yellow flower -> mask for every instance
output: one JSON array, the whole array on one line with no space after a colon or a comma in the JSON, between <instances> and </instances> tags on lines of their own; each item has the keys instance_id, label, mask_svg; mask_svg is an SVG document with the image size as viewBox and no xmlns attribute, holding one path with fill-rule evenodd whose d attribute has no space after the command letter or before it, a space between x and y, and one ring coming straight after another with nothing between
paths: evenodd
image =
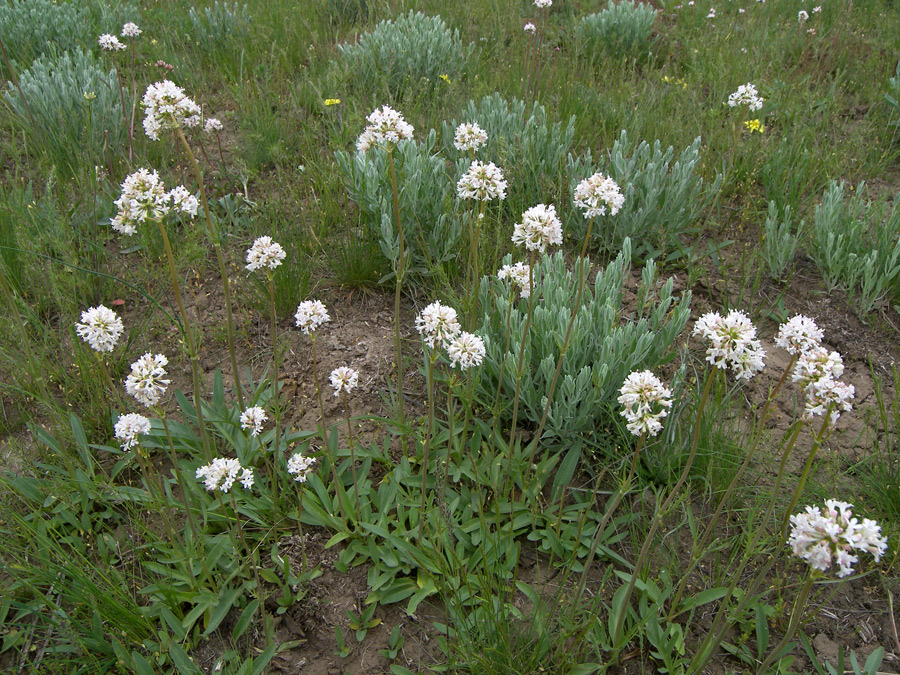
<instances>
[{"instance_id":1,"label":"yellow flower","mask_svg":"<svg viewBox=\"0 0 900 675\"><path fill-rule=\"evenodd\" d=\"M324 104L326 107L329 106L338 105L341 103L341 99L333 98L329 98L324 100Z\"/></svg>"},{"instance_id":2,"label":"yellow flower","mask_svg":"<svg viewBox=\"0 0 900 675\"><path fill-rule=\"evenodd\" d=\"M439 76L441 80L445 81L447 84L451 84L451 80L447 74L442 74Z\"/></svg>"},{"instance_id":3,"label":"yellow flower","mask_svg":"<svg viewBox=\"0 0 900 675\"><path fill-rule=\"evenodd\" d=\"M686 81L681 78L671 78L668 76L663 76L663 81L669 84L680 85L684 89L688 88Z\"/></svg>"},{"instance_id":4,"label":"yellow flower","mask_svg":"<svg viewBox=\"0 0 900 675\"><path fill-rule=\"evenodd\" d=\"M744 126L748 129L750 133L757 132L761 134L765 132L765 128L758 118L756 119L748 120L744 121Z\"/></svg>"}]
</instances>

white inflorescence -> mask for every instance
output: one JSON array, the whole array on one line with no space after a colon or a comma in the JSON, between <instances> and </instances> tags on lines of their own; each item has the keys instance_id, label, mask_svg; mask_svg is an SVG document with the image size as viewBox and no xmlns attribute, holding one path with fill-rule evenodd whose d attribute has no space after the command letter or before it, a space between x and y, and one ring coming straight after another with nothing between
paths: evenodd
<instances>
[{"instance_id":1,"label":"white inflorescence","mask_svg":"<svg viewBox=\"0 0 900 675\"><path fill-rule=\"evenodd\" d=\"M337 397L342 392L349 393L358 386L358 379L359 375L357 371L346 366L342 366L333 370L330 375L330 381L331 385L334 389L334 396Z\"/></svg>"},{"instance_id":2,"label":"white inflorescence","mask_svg":"<svg viewBox=\"0 0 900 675\"><path fill-rule=\"evenodd\" d=\"M221 121L216 118L209 117L206 121L204 125L204 131L208 134L217 133L223 130L223 125Z\"/></svg>"},{"instance_id":3,"label":"white inflorescence","mask_svg":"<svg viewBox=\"0 0 900 675\"><path fill-rule=\"evenodd\" d=\"M520 298L525 299L530 297L531 288L530 271L530 266L522 262L518 262L512 265L504 265L499 271L497 276L499 280L509 279L517 285L520 289Z\"/></svg>"},{"instance_id":4,"label":"white inflorescence","mask_svg":"<svg viewBox=\"0 0 900 675\"><path fill-rule=\"evenodd\" d=\"M170 209L171 194L166 192L165 188L156 171L151 172L142 168L128 176L122 184L122 192L120 198L114 202L117 207L117 215L111 219L111 227L121 234L129 236L136 232L136 225L146 222L160 222Z\"/></svg>"},{"instance_id":5,"label":"white inflorescence","mask_svg":"<svg viewBox=\"0 0 900 675\"><path fill-rule=\"evenodd\" d=\"M301 452L297 452L288 459L287 464L287 469L290 474L294 476L294 480L300 483L306 482L308 476L311 471L317 459L305 455Z\"/></svg>"},{"instance_id":6,"label":"white inflorescence","mask_svg":"<svg viewBox=\"0 0 900 675\"><path fill-rule=\"evenodd\" d=\"M81 322L75 324L77 334L93 349L99 352L111 352L115 346L124 329L121 319L110 309L102 305L81 312Z\"/></svg>"},{"instance_id":7,"label":"white inflorescence","mask_svg":"<svg viewBox=\"0 0 900 675\"><path fill-rule=\"evenodd\" d=\"M552 5L552 0L534 0L534 5L539 8L544 8L548 7Z\"/></svg>"},{"instance_id":8,"label":"white inflorescence","mask_svg":"<svg viewBox=\"0 0 900 675\"><path fill-rule=\"evenodd\" d=\"M142 31L135 23L131 22L126 22L123 26L121 33L122 37L137 37L141 35Z\"/></svg>"},{"instance_id":9,"label":"white inflorescence","mask_svg":"<svg viewBox=\"0 0 900 675\"><path fill-rule=\"evenodd\" d=\"M830 352L822 346L816 346L800 354L791 379L801 385L806 396L806 400L804 418L809 419L813 416L823 416L830 409L829 423L832 428L839 418L842 411L849 412L852 408L851 400L856 396L854 387L839 381L844 371L841 355L835 351Z\"/></svg>"},{"instance_id":10,"label":"white inflorescence","mask_svg":"<svg viewBox=\"0 0 900 675\"><path fill-rule=\"evenodd\" d=\"M219 490L224 493L229 492L235 481L239 480L245 489L250 489L254 483L253 469L242 467L238 459L214 458L210 464L197 468L196 479L205 479L205 488L209 491Z\"/></svg>"},{"instance_id":11,"label":"white inflorescence","mask_svg":"<svg viewBox=\"0 0 900 675\"><path fill-rule=\"evenodd\" d=\"M120 51L126 49L126 45L119 41L116 36L109 34L104 34L99 36L98 41L100 47L105 50L110 51Z\"/></svg>"},{"instance_id":12,"label":"white inflorescence","mask_svg":"<svg viewBox=\"0 0 900 675\"><path fill-rule=\"evenodd\" d=\"M250 431L250 435L255 437L260 434L267 419L267 415L263 408L258 406L254 406L247 409L241 413L240 420L240 424L242 429Z\"/></svg>"},{"instance_id":13,"label":"white inflorescence","mask_svg":"<svg viewBox=\"0 0 900 675\"><path fill-rule=\"evenodd\" d=\"M506 197L507 182L503 177L502 170L493 163L483 163L474 159L467 171L459 180L457 186L458 195L460 199L474 199L479 201L502 200Z\"/></svg>"},{"instance_id":14,"label":"white inflorescence","mask_svg":"<svg viewBox=\"0 0 900 675\"><path fill-rule=\"evenodd\" d=\"M718 368L730 368L736 371L736 378L748 380L764 368L763 360L765 353L756 337L756 328L743 312L732 310L724 319L716 312L705 314L696 322L693 334L699 335L710 342L707 352L707 361Z\"/></svg>"},{"instance_id":15,"label":"white inflorescence","mask_svg":"<svg viewBox=\"0 0 900 675\"><path fill-rule=\"evenodd\" d=\"M447 352L451 363L451 367L459 367L462 371L472 367L480 366L486 354L485 344L482 338L471 333L463 332L458 336L451 340L447 345Z\"/></svg>"},{"instance_id":16,"label":"white inflorescence","mask_svg":"<svg viewBox=\"0 0 900 675\"><path fill-rule=\"evenodd\" d=\"M142 100L145 111L143 124L146 135L153 140L159 140L159 131L163 129L172 129L186 127L193 127L199 125L201 120L201 108L191 99L185 95L183 89L167 79L148 86Z\"/></svg>"},{"instance_id":17,"label":"white inflorescence","mask_svg":"<svg viewBox=\"0 0 900 675\"><path fill-rule=\"evenodd\" d=\"M798 21L802 23L808 20L809 16L808 12L804 11L805 10L800 10L798 13Z\"/></svg>"},{"instance_id":18,"label":"white inflorescence","mask_svg":"<svg viewBox=\"0 0 900 675\"><path fill-rule=\"evenodd\" d=\"M812 319L803 315L796 315L780 326L775 341L778 346L786 350L792 355L796 355L818 346L823 338L823 332Z\"/></svg>"},{"instance_id":19,"label":"white inflorescence","mask_svg":"<svg viewBox=\"0 0 900 675\"><path fill-rule=\"evenodd\" d=\"M728 105L731 107L738 107L744 105L748 106L750 111L761 110L764 100L760 97L756 88L752 83L747 84L739 86L737 90L730 95L728 99Z\"/></svg>"},{"instance_id":20,"label":"white inflorescence","mask_svg":"<svg viewBox=\"0 0 900 675\"><path fill-rule=\"evenodd\" d=\"M151 407L157 404L171 380L165 378L167 374L165 368L168 362L166 357L161 354L154 355L148 352L141 357L131 365L131 372L126 379L125 384L127 393L132 396L139 402L147 407Z\"/></svg>"},{"instance_id":21,"label":"white inflorescence","mask_svg":"<svg viewBox=\"0 0 900 675\"><path fill-rule=\"evenodd\" d=\"M530 22L529 22L525 24L523 28L524 32L533 34L536 32L536 28L534 24Z\"/></svg>"},{"instance_id":22,"label":"white inflorescence","mask_svg":"<svg viewBox=\"0 0 900 675\"><path fill-rule=\"evenodd\" d=\"M553 205L538 204L523 213L522 222L515 224L511 241L517 245L524 245L527 250L545 253L548 245L562 245L562 227Z\"/></svg>"},{"instance_id":23,"label":"white inflorescence","mask_svg":"<svg viewBox=\"0 0 900 675\"><path fill-rule=\"evenodd\" d=\"M461 329L456 310L451 307L443 305L437 301L427 305L415 320L416 329L422 336L426 344L432 349L445 345L451 340L461 333Z\"/></svg>"},{"instance_id":24,"label":"white inflorescence","mask_svg":"<svg viewBox=\"0 0 900 675\"><path fill-rule=\"evenodd\" d=\"M267 268L273 270L280 266L285 258L286 254L283 248L269 236L263 236L256 239L250 249L248 249L246 258L247 262L246 269L253 271L263 268Z\"/></svg>"},{"instance_id":25,"label":"white inflorescence","mask_svg":"<svg viewBox=\"0 0 900 675\"><path fill-rule=\"evenodd\" d=\"M464 151L476 151L487 142L487 133L476 123L465 123L460 125L456 128L454 146L457 150Z\"/></svg>"},{"instance_id":26,"label":"white inflorescence","mask_svg":"<svg viewBox=\"0 0 900 675\"><path fill-rule=\"evenodd\" d=\"M838 568L837 576L842 578L853 572L852 566L859 559L853 552L866 551L873 555L875 562L879 562L887 548L887 539L881 536L881 528L874 520L864 519L861 524L851 513L852 504L826 499L824 512L817 507L807 506L805 512L790 516L792 527L788 543L795 555L808 562L813 569L827 571L834 563Z\"/></svg>"},{"instance_id":27,"label":"white inflorescence","mask_svg":"<svg viewBox=\"0 0 900 675\"><path fill-rule=\"evenodd\" d=\"M629 373L620 390L620 395L617 400L625 408L620 414L627 419L627 429L635 436L640 436L646 433L655 437L663 427L660 420L668 415L668 409L672 407L671 392L651 371L643 371Z\"/></svg>"},{"instance_id":28,"label":"white inflorescence","mask_svg":"<svg viewBox=\"0 0 900 675\"><path fill-rule=\"evenodd\" d=\"M139 444L139 435L149 435L151 428L149 419L140 414L130 413L120 417L116 423L114 429L116 438L122 441L122 449L126 451L130 450L133 446Z\"/></svg>"},{"instance_id":29,"label":"white inflorescence","mask_svg":"<svg viewBox=\"0 0 900 675\"><path fill-rule=\"evenodd\" d=\"M169 194L173 204L173 207L184 213L188 214L192 218L197 216L199 205L197 197L192 194L183 186L179 185L172 189Z\"/></svg>"},{"instance_id":30,"label":"white inflorescence","mask_svg":"<svg viewBox=\"0 0 900 675\"><path fill-rule=\"evenodd\" d=\"M405 121L401 113L386 105L379 109L374 110L367 118L368 125L357 141L357 150L364 153L373 147L383 145L391 148L401 140L407 140L412 139L414 128Z\"/></svg>"},{"instance_id":31,"label":"white inflorescence","mask_svg":"<svg viewBox=\"0 0 900 675\"><path fill-rule=\"evenodd\" d=\"M624 204L624 198L618 185L615 181L601 173L597 173L580 182L576 187L574 193L574 202L575 206L584 210L584 217L589 218L606 215L608 209L610 215L616 215Z\"/></svg>"},{"instance_id":32,"label":"white inflorescence","mask_svg":"<svg viewBox=\"0 0 900 675\"><path fill-rule=\"evenodd\" d=\"M324 304L318 300L309 300L300 303L295 314L296 325L307 335L316 330L325 323L330 321L330 316Z\"/></svg>"}]
</instances>

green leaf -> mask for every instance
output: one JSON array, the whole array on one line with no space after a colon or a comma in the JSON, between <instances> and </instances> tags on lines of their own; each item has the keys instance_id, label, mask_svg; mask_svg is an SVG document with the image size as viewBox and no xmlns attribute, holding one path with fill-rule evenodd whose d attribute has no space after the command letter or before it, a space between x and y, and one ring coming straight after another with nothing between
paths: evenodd
<instances>
[{"instance_id":1,"label":"green leaf","mask_svg":"<svg viewBox=\"0 0 900 675\"><path fill-rule=\"evenodd\" d=\"M243 610L232 631L232 637L235 641L239 639L249 626L259 606L259 599L253 599Z\"/></svg>"},{"instance_id":2,"label":"green leaf","mask_svg":"<svg viewBox=\"0 0 900 675\"><path fill-rule=\"evenodd\" d=\"M252 675L260 675L274 656L278 647L278 643L273 643L266 648L259 656L254 659L254 664L252 672Z\"/></svg>"},{"instance_id":3,"label":"green leaf","mask_svg":"<svg viewBox=\"0 0 900 675\"><path fill-rule=\"evenodd\" d=\"M224 589L215 607L203 636L209 636L218 626L227 615L231 608L242 595L242 591L239 589L225 590Z\"/></svg>"},{"instance_id":4,"label":"green leaf","mask_svg":"<svg viewBox=\"0 0 900 675\"><path fill-rule=\"evenodd\" d=\"M680 606L678 612L675 616L694 609L699 606L713 602L722 598L727 594L727 588L714 588L705 590L683 601Z\"/></svg>"},{"instance_id":5,"label":"green leaf","mask_svg":"<svg viewBox=\"0 0 900 675\"><path fill-rule=\"evenodd\" d=\"M131 657L136 675L154 675L154 671L151 665L142 655L135 651L131 651Z\"/></svg>"},{"instance_id":6,"label":"green leaf","mask_svg":"<svg viewBox=\"0 0 900 675\"><path fill-rule=\"evenodd\" d=\"M169 654L173 662L181 675L203 675L202 671L196 666L185 651L176 643L172 643L169 647Z\"/></svg>"},{"instance_id":7,"label":"green leaf","mask_svg":"<svg viewBox=\"0 0 900 675\"><path fill-rule=\"evenodd\" d=\"M883 647L878 647L868 657L864 665L863 672L867 675L875 675L877 672L883 660L885 651Z\"/></svg>"},{"instance_id":8,"label":"green leaf","mask_svg":"<svg viewBox=\"0 0 900 675\"><path fill-rule=\"evenodd\" d=\"M159 611L160 615L168 627L174 634L176 640L181 641L185 640L187 632L179 619L172 613L170 609L161 603Z\"/></svg>"},{"instance_id":9,"label":"green leaf","mask_svg":"<svg viewBox=\"0 0 900 675\"><path fill-rule=\"evenodd\" d=\"M601 669L601 664L595 663L585 663L574 666L568 675L591 675Z\"/></svg>"},{"instance_id":10,"label":"green leaf","mask_svg":"<svg viewBox=\"0 0 900 675\"><path fill-rule=\"evenodd\" d=\"M569 448L560 464L554 479L553 488L553 495L550 501L555 501L559 499L559 493L563 487L569 485L576 469L582 453L582 444L579 440Z\"/></svg>"}]
</instances>

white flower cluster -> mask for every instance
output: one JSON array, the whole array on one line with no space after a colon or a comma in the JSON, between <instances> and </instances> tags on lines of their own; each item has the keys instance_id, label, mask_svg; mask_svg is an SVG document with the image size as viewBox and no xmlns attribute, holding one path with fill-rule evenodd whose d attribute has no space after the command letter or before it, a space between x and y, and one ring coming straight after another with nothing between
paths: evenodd
<instances>
[{"instance_id":1,"label":"white flower cluster","mask_svg":"<svg viewBox=\"0 0 900 675\"><path fill-rule=\"evenodd\" d=\"M122 321L112 310L102 305L81 312L81 322L75 324L77 334L94 350L100 352L111 352L115 346L124 329Z\"/></svg>"},{"instance_id":2,"label":"white flower cluster","mask_svg":"<svg viewBox=\"0 0 900 675\"><path fill-rule=\"evenodd\" d=\"M511 241L516 245L524 245L527 250L545 253L548 245L562 245L562 227L553 205L539 204L523 212L522 223L516 223Z\"/></svg>"},{"instance_id":3,"label":"white flower cluster","mask_svg":"<svg viewBox=\"0 0 900 675\"><path fill-rule=\"evenodd\" d=\"M149 85L142 99L142 104L145 109L145 116L143 122L145 132L150 139L159 141L159 131L163 129L172 129L184 127L193 127L199 125L201 120L201 108L191 99L185 95L183 89L167 79L159 82Z\"/></svg>"},{"instance_id":4,"label":"white flower cluster","mask_svg":"<svg viewBox=\"0 0 900 675\"><path fill-rule=\"evenodd\" d=\"M157 404L171 380L167 379L165 367L168 362L166 357L161 354L154 355L148 352L131 364L131 372L126 379L125 384L127 393L132 396L140 403L147 407L151 407Z\"/></svg>"},{"instance_id":5,"label":"white flower cluster","mask_svg":"<svg viewBox=\"0 0 900 675\"><path fill-rule=\"evenodd\" d=\"M174 207L180 211L187 214L193 218L197 216L199 206L199 202L196 196L192 194L183 186L177 186L169 193Z\"/></svg>"},{"instance_id":6,"label":"white flower cluster","mask_svg":"<svg viewBox=\"0 0 900 675\"><path fill-rule=\"evenodd\" d=\"M859 560L853 551L868 551L878 563L887 549L887 539L881 536L881 528L876 521L864 518L861 524L851 513L852 504L826 499L824 512L817 507L807 506L806 512L790 516L792 528L788 542L794 554L808 562L813 569L825 572L835 563L838 567L837 576L842 578L853 572L852 565Z\"/></svg>"},{"instance_id":7,"label":"white flower cluster","mask_svg":"<svg viewBox=\"0 0 900 675\"><path fill-rule=\"evenodd\" d=\"M706 359L710 364L722 369L730 368L734 370L738 379L748 380L764 368L763 360L765 353L756 337L756 328L742 311L732 310L724 319L716 312L705 314L696 322L693 334L699 335L710 342Z\"/></svg>"},{"instance_id":8,"label":"white flower cluster","mask_svg":"<svg viewBox=\"0 0 900 675\"><path fill-rule=\"evenodd\" d=\"M246 269L253 271L266 267L272 271L281 265L286 256L284 249L269 236L263 236L256 239L250 249L248 249L246 258L247 262Z\"/></svg>"},{"instance_id":9,"label":"white flower cluster","mask_svg":"<svg viewBox=\"0 0 900 675\"><path fill-rule=\"evenodd\" d=\"M552 5L552 0L534 0L534 5L539 8L544 8L548 7Z\"/></svg>"},{"instance_id":10,"label":"white flower cluster","mask_svg":"<svg viewBox=\"0 0 900 675\"><path fill-rule=\"evenodd\" d=\"M817 345L800 354L792 376L792 381L800 384L806 396L806 400L804 418L811 419L814 415L823 416L831 408L829 422L832 429L843 411L848 413L852 408L851 400L855 397L855 387L839 381L844 371L842 359L839 353Z\"/></svg>"},{"instance_id":11,"label":"white flower cluster","mask_svg":"<svg viewBox=\"0 0 900 675\"><path fill-rule=\"evenodd\" d=\"M520 288L520 296L523 300L529 298L531 290L530 285L530 266L522 262L518 262L512 265L504 265L499 271L497 276L499 280L509 279Z\"/></svg>"},{"instance_id":12,"label":"white flower cluster","mask_svg":"<svg viewBox=\"0 0 900 675\"><path fill-rule=\"evenodd\" d=\"M668 410L672 405L672 393L651 371L631 372L625 380L620 390L620 395L617 400L625 408L620 414L627 419L627 429L635 436L640 436L646 433L655 437L663 427L660 420L668 415Z\"/></svg>"},{"instance_id":13,"label":"white flower cluster","mask_svg":"<svg viewBox=\"0 0 900 675\"><path fill-rule=\"evenodd\" d=\"M132 413L121 416L116 423L114 429L116 438L122 441L122 449L126 451L130 450L133 446L139 444L139 435L149 435L151 428L149 419L140 414Z\"/></svg>"},{"instance_id":14,"label":"white flower cluster","mask_svg":"<svg viewBox=\"0 0 900 675\"><path fill-rule=\"evenodd\" d=\"M249 430L252 437L256 437L260 434L267 419L267 415L264 409L258 406L254 406L243 411L240 416L240 424L242 429Z\"/></svg>"},{"instance_id":15,"label":"white flower cluster","mask_svg":"<svg viewBox=\"0 0 900 675\"><path fill-rule=\"evenodd\" d=\"M611 178L605 176L601 173L597 173L580 182L576 187L574 193L574 202L575 206L584 210L584 217L589 218L606 215L608 208L610 215L616 215L624 204L624 197L617 183Z\"/></svg>"},{"instance_id":16,"label":"white flower cluster","mask_svg":"<svg viewBox=\"0 0 900 675\"><path fill-rule=\"evenodd\" d=\"M151 172L142 168L127 177L121 185L122 192L119 198L114 202L117 208L117 213L110 221L112 228L121 234L128 236L135 234L137 225L146 222L158 223L171 210L170 201L180 211L195 218L199 205L198 199L182 186L176 186L171 192L167 192L156 171Z\"/></svg>"},{"instance_id":17,"label":"white flower cluster","mask_svg":"<svg viewBox=\"0 0 900 675\"><path fill-rule=\"evenodd\" d=\"M380 109L376 109L367 117L368 125L357 141L357 150L364 153L373 147L381 145L392 147L401 140L407 140L412 139L414 128L404 120L403 116L397 111L386 105Z\"/></svg>"},{"instance_id":18,"label":"white flower cluster","mask_svg":"<svg viewBox=\"0 0 900 675\"><path fill-rule=\"evenodd\" d=\"M456 128L454 146L457 150L464 151L476 151L486 143L488 138L487 133L476 123L465 123L460 125Z\"/></svg>"},{"instance_id":19,"label":"white flower cluster","mask_svg":"<svg viewBox=\"0 0 900 675\"><path fill-rule=\"evenodd\" d=\"M358 380L359 376L358 371L346 366L342 366L333 370L330 375L330 381L331 385L334 389L334 396L338 397L341 392L349 393L358 386Z\"/></svg>"},{"instance_id":20,"label":"white flower cluster","mask_svg":"<svg viewBox=\"0 0 900 675\"><path fill-rule=\"evenodd\" d=\"M764 100L760 97L756 88L751 82L746 84L739 86L737 90L730 95L728 99L728 107L738 107L744 105L748 106L750 111L761 110Z\"/></svg>"},{"instance_id":21,"label":"white flower cluster","mask_svg":"<svg viewBox=\"0 0 900 675\"><path fill-rule=\"evenodd\" d=\"M135 23L131 22L126 22L123 26L121 33L122 37L137 37L141 35L142 31Z\"/></svg>"},{"instance_id":22,"label":"white flower cluster","mask_svg":"<svg viewBox=\"0 0 900 675\"><path fill-rule=\"evenodd\" d=\"M104 50L109 51L120 51L126 49L126 45L121 42L116 36L109 34L101 34L98 39L99 46Z\"/></svg>"},{"instance_id":23,"label":"white flower cluster","mask_svg":"<svg viewBox=\"0 0 900 675\"><path fill-rule=\"evenodd\" d=\"M223 130L223 125L221 121L216 118L211 117L206 120L204 127L204 131L208 134L217 133Z\"/></svg>"},{"instance_id":24,"label":"white flower cluster","mask_svg":"<svg viewBox=\"0 0 900 675\"><path fill-rule=\"evenodd\" d=\"M287 469L290 474L294 476L294 480L302 484L306 481L308 476L311 472L316 460L315 458L306 456L301 452L297 452L288 459L287 464Z\"/></svg>"},{"instance_id":25,"label":"white flower cluster","mask_svg":"<svg viewBox=\"0 0 900 675\"><path fill-rule=\"evenodd\" d=\"M476 335L467 332L463 332L447 343L447 353L450 360L451 367L458 367L462 370L466 370L472 367L476 367L481 365L486 354L486 349L483 339Z\"/></svg>"},{"instance_id":26,"label":"white flower cluster","mask_svg":"<svg viewBox=\"0 0 900 675\"><path fill-rule=\"evenodd\" d=\"M415 326L427 345L432 349L445 346L461 332L461 328L456 310L451 307L443 305L436 301L425 307L415 320Z\"/></svg>"},{"instance_id":27,"label":"white flower cluster","mask_svg":"<svg viewBox=\"0 0 900 675\"><path fill-rule=\"evenodd\" d=\"M309 300L300 303L295 314L296 325L300 328L303 333L307 335L316 330L322 325L330 321L330 316L324 304L318 300Z\"/></svg>"},{"instance_id":28,"label":"white flower cluster","mask_svg":"<svg viewBox=\"0 0 900 675\"><path fill-rule=\"evenodd\" d=\"M523 28L524 32L528 33L533 34L536 32L536 27L533 23L529 22L525 24Z\"/></svg>"},{"instance_id":29,"label":"white flower cluster","mask_svg":"<svg viewBox=\"0 0 900 675\"><path fill-rule=\"evenodd\" d=\"M808 20L809 18L809 13L804 10L800 10L798 13L798 21L802 23Z\"/></svg>"},{"instance_id":30,"label":"white flower cluster","mask_svg":"<svg viewBox=\"0 0 900 675\"><path fill-rule=\"evenodd\" d=\"M457 184L458 195L460 199L474 199L480 201L489 201L495 199L502 200L506 198L507 182L503 177L502 171L493 163L483 163L475 159L470 165L467 171L459 180Z\"/></svg>"},{"instance_id":31,"label":"white flower cluster","mask_svg":"<svg viewBox=\"0 0 900 675\"><path fill-rule=\"evenodd\" d=\"M803 315L796 315L788 321L780 325L775 341L776 345L786 350L793 355L799 354L819 345L823 337L823 332L812 319Z\"/></svg>"},{"instance_id":32,"label":"white flower cluster","mask_svg":"<svg viewBox=\"0 0 900 675\"><path fill-rule=\"evenodd\" d=\"M205 479L205 488L209 491L219 490L224 493L229 492L235 482L239 480L245 489L250 489L254 483L254 474L252 469L242 467L237 459L228 459L219 457L214 459L210 464L197 468L196 479Z\"/></svg>"}]
</instances>

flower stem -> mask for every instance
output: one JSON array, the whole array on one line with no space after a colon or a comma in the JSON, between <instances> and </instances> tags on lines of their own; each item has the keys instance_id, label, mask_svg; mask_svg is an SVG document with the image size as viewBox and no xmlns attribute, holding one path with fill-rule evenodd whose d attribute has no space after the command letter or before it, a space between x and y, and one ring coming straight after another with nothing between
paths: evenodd
<instances>
[{"instance_id":1,"label":"flower stem","mask_svg":"<svg viewBox=\"0 0 900 675\"><path fill-rule=\"evenodd\" d=\"M356 508L356 521L358 522L361 515L360 511L359 492L359 484L357 480L355 456L355 450L351 425L350 420L350 410L346 390L342 389L343 401L345 409L348 432L348 441L350 450L351 464L351 469L354 487L354 491Z\"/></svg>"},{"instance_id":2,"label":"flower stem","mask_svg":"<svg viewBox=\"0 0 900 675\"><path fill-rule=\"evenodd\" d=\"M327 434L325 428L325 415L320 383L318 375L317 364L316 342L314 333L310 333L310 337L312 345L313 365L313 369L314 379L317 395L320 414L320 422L319 426L323 441L325 451L328 456L331 466L336 495L340 509L342 521L345 529L347 529L347 519L346 514L341 496L342 484L338 477L335 459L331 451Z\"/></svg>"},{"instance_id":3,"label":"flower stem","mask_svg":"<svg viewBox=\"0 0 900 675\"><path fill-rule=\"evenodd\" d=\"M405 243L399 205L398 187L393 155L393 148L388 146L387 150L389 162L392 186L394 215L397 223L399 245L398 252L398 259L395 274L396 278L395 295L395 314L394 318L395 338L395 349L397 364L397 412L400 422L404 422L404 369L400 331L400 305L403 279L405 271Z\"/></svg>"},{"instance_id":4,"label":"flower stem","mask_svg":"<svg viewBox=\"0 0 900 675\"><path fill-rule=\"evenodd\" d=\"M274 275L272 270L268 270L270 298L271 326L273 353L273 382L272 405L274 420L274 445L272 450L277 464L280 453L280 423L281 411L279 403L279 356L277 336L277 319L275 303L275 296ZM273 515L277 528L278 514L278 496L280 476L271 472L271 485L273 501Z\"/></svg>"},{"instance_id":5,"label":"flower stem","mask_svg":"<svg viewBox=\"0 0 900 675\"><path fill-rule=\"evenodd\" d=\"M774 647L766 658L755 671L760 674L767 672L767 668L779 655L789 643L801 623L801 619L808 600L813 583L813 576L811 569L794 603L791 614L787 630L779 643Z\"/></svg>"},{"instance_id":6,"label":"flower stem","mask_svg":"<svg viewBox=\"0 0 900 675\"><path fill-rule=\"evenodd\" d=\"M255 561L256 556L253 550L251 550L244 536L235 497L233 491L230 491L230 495L235 517L235 525L240 539L243 545L247 555L247 560L252 568L256 585L256 594L263 622L264 629L268 640L272 637L269 634L270 628L265 605L265 599L258 570L259 565Z\"/></svg>"},{"instance_id":7,"label":"flower stem","mask_svg":"<svg viewBox=\"0 0 900 675\"><path fill-rule=\"evenodd\" d=\"M812 464L819 448L825 436L829 423L834 404L832 402L826 411L819 431L813 439L813 445L804 467L800 478L794 491L792 499L784 514L780 529L782 539L785 537L789 523L790 516L804 488L810 472Z\"/></svg>"},{"instance_id":8,"label":"flower stem","mask_svg":"<svg viewBox=\"0 0 900 675\"><path fill-rule=\"evenodd\" d=\"M430 447L434 414L434 367L437 356L437 346L434 346L429 355L427 374L428 394L428 415L425 440L423 446L423 455L421 475L421 501L419 517L418 540L422 541L425 516L426 486L429 453Z\"/></svg>"}]
</instances>

